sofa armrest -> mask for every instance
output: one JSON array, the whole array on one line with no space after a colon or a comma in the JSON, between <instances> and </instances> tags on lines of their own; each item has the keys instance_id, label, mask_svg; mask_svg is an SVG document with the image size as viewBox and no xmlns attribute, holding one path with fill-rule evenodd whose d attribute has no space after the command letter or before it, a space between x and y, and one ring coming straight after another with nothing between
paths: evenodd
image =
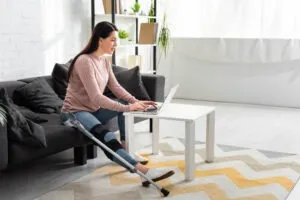
<instances>
[{"instance_id":1,"label":"sofa armrest","mask_svg":"<svg viewBox=\"0 0 300 200\"><path fill-rule=\"evenodd\" d=\"M0 125L0 170L6 169L8 164L8 142L7 133L7 129L6 125Z\"/></svg>"},{"instance_id":2,"label":"sofa armrest","mask_svg":"<svg viewBox=\"0 0 300 200\"><path fill-rule=\"evenodd\" d=\"M142 74L141 76L145 87L152 101L162 102L164 99L165 78L165 77L161 75L147 74Z\"/></svg>"}]
</instances>

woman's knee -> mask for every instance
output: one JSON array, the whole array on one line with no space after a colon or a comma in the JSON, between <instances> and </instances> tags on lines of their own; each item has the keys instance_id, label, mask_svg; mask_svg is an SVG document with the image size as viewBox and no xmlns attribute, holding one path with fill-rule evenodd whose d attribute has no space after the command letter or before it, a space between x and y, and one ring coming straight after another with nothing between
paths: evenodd
<instances>
[{"instance_id":1,"label":"woman's knee","mask_svg":"<svg viewBox=\"0 0 300 200\"><path fill-rule=\"evenodd\" d=\"M92 113L85 111L79 111L74 113L76 117L86 129L90 131L91 129L97 125L102 124Z\"/></svg>"},{"instance_id":2,"label":"woman's knee","mask_svg":"<svg viewBox=\"0 0 300 200\"><path fill-rule=\"evenodd\" d=\"M112 132L107 132L105 136L104 137L104 141L107 142L111 141L112 140L116 140L116 137L114 133Z\"/></svg>"}]
</instances>

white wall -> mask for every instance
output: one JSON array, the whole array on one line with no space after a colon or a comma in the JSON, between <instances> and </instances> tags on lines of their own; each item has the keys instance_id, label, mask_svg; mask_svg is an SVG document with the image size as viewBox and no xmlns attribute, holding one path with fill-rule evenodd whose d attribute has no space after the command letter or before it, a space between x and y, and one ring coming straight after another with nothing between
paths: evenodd
<instances>
[{"instance_id":1,"label":"white wall","mask_svg":"<svg viewBox=\"0 0 300 200\"><path fill-rule=\"evenodd\" d=\"M158 0L158 8L159 14L166 11L168 18L168 23L173 37L215 37L248 38L299 38L300 32L300 11L299 13L300 0L214 0Z\"/></svg>"},{"instance_id":2,"label":"white wall","mask_svg":"<svg viewBox=\"0 0 300 200\"><path fill-rule=\"evenodd\" d=\"M177 98L244 103L268 105L300 108L300 44L298 40L268 39L270 40L248 39L201 38L191 38L189 39L177 38L172 40L173 46L167 59L162 61L158 67L160 74L166 75L167 79L166 89L168 90L170 86L179 83L180 87L176 95Z\"/></svg>"},{"instance_id":3,"label":"white wall","mask_svg":"<svg viewBox=\"0 0 300 200\"><path fill-rule=\"evenodd\" d=\"M76 54L87 42L90 32L90 0L13 0L0 0L0 81L7 80L12 80L40 75L45 75L50 74L55 63L56 62L64 63Z\"/></svg>"}]
</instances>

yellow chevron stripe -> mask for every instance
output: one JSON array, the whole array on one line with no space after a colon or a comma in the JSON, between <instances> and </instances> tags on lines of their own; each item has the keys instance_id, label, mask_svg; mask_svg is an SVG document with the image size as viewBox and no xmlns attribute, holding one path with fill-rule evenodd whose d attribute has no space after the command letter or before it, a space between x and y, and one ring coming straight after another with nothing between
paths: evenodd
<instances>
[{"instance_id":1,"label":"yellow chevron stripe","mask_svg":"<svg viewBox=\"0 0 300 200\"><path fill-rule=\"evenodd\" d=\"M258 179L248 179L243 177L238 171L233 168L220 168L222 169L204 170L195 170L195 177L201 178L202 177L207 177L217 175L222 175L227 176L237 187L243 188L256 187L275 183L279 184L287 190L291 190L294 184L294 182L289 179L285 177L274 177ZM98 170L97 169L97 173L105 172L110 174L111 184L116 185L130 184L137 183L141 180L135 177L129 177L122 173L116 174L116 172L122 170L123 168L119 166L114 166L116 167L112 167L106 168L104 167ZM158 162L160 163L151 162L146 166L150 168L156 167L154 168L161 167L172 167L176 166L184 173L185 168L184 165L184 161L180 160L174 160L176 161Z\"/></svg>"},{"instance_id":2,"label":"yellow chevron stripe","mask_svg":"<svg viewBox=\"0 0 300 200\"><path fill-rule=\"evenodd\" d=\"M106 166L98 169L93 172L95 174L108 174L110 177L111 186L112 185L116 186L121 185L131 184L140 183L141 181L141 179L137 176L130 177L124 173L128 171L124 169L124 168L118 165L112 165L110 166Z\"/></svg>"},{"instance_id":3,"label":"yellow chevron stripe","mask_svg":"<svg viewBox=\"0 0 300 200\"><path fill-rule=\"evenodd\" d=\"M200 184L189 186L183 186L185 187L177 186L173 186L168 180L164 180L159 182L162 186L167 188L170 192L170 196L174 196L179 195L190 193L204 192L210 199L211 200L278 200L274 195L270 194L255 195L246 197L238 198L228 198L226 194L223 190L219 188L217 184L213 183L204 184Z\"/></svg>"},{"instance_id":4,"label":"yellow chevron stripe","mask_svg":"<svg viewBox=\"0 0 300 200\"><path fill-rule=\"evenodd\" d=\"M204 177L216 175L225 175L233 181L238 187L242 188L255 187L274 183L278 183L279 184L283 187L288 190L291 190L294 184L294 182L287 178L278 176L279 177L274 177L258 179L253 179L251 180L243 177L236 169L232 168L220 168L222 169L204 170L200 170L196 169L195 172L195 176L201 178L199 177ZM151 158L145 154L143 156L147 157L149 160L149 164L148 162L147 167L151 168L155 167L167 167L178 166L180 170L184 173L185 167L185 162L182 160L178 160L162 162L154 163L156 162L150 162Z\"/></svg>"},{"instance_id":5,"label":"yellow chevron stripe","mask_svg":"<svg viewBox=\"0 0 300 200\"><path fill-rule=\"evenodd\" d=\"M190 193L202 192L206 193L211 200L278 200L274 195L270 194L257 195L240 198L229 198L227 197L225 192L216 185L218 184L212 183L204 184L200 184L189 186L176 186L171 183L168 179L159 182L160 185L164 187L170 191L170 195L168 196L173 196L185 194ZM106 172L110 173L110 177L111 183L114 186L118 186L126 184L135 184L140 182L140 178L126 176L122 167L116 166L111 166L109 167L104 167L98 170L97 169L97 173L101 173Z\"/></svg>"},{"instance_id":6,"label":"yellow chevron stripe","mask_svg":"<svg viewBox=\"0 0 300 200\"><path fill-rule=\"evenodd\" d=\"M245 155L228 156L220 157L215 157L214 163L224 162L229 161L242 161L248 164L248 166L252 168L254 170L259 171L275 169L288 168L292 169L299 173L300 173L300 164L296 162L291 161L287 162L282 162L274 164L267 165L263 165L258 162L255 158L250 155L245 154ZM168 143L162 143L160 146L161 150L165 156L184 155L185 151L175 151L170 147L169 147ZM197 154L204 158L205 158L206 154L206 150L204 149L196 149L195 152Z\"/></svg>"}]
</instances>

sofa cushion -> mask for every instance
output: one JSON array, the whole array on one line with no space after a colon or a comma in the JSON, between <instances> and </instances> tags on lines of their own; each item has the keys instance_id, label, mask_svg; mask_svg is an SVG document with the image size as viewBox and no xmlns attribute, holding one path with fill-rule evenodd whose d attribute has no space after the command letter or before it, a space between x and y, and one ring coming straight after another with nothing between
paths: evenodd
<instances>
[{"instance_id":1,"label":"sofa cushion","mask_svg":"<svg viewBox=\"0 0 300 200\"><path fill-rule=\"evenodd\" d=\"M8 137L10 140L18 142L22 144L29 145L35 147L45 147L47 146L44 132L43 127L39 126L41 125L36 124L30 120L26 120L26 119L22 114L13 104L10 98L9 98L5 88L0 88L0 103L3 107L7 113L7 125Z\"/></svg>"},{"instance_id":2,"label":"sofa cushion","mask_svg":"<svg viewBox=\"0 0 300 200\"><path fill-rule=\"evenodd\" d=\"M7 92L9 97L12 97L15 90L16 89L20 87L25 85L25 83L24 82L16 81L2 81L4 82L0 82L0 86L1 88L5 88Z\"/></svg>"},{"instance_id":3,"label":"sofa cushion","mask_svg":"<svg viewBox=\"0 0 300 200\"><path fill-rule=\"evenodd\" d=\"M43 127L47 126L58 125L62 125L61 119L60 118L60 114L54 113L49 114L43 113L38 113L38 117L39 116L42 118L47 119L47 122L42 124L42 126L45 126Z\"/></svg>"},{"instance_id":4,"label":"sofa cushion","mask_svg":"<svg viewBox=\"0 0 300 200\"><path fill-rule=\"evenodd\" d=\"M53 70L51 75L53 80L54 85L54 89L55 91L61 99L64 99L66 94L66 91L68 83L67 78L68 80L68 70L71 64L72 60L71 60L66 63L67 64L62 64L56 63Z\"/></svg>"},{"instance_id":5,"label":"sofa cushion","mask_svg":"<svg viewBox=\"0 0 300 200\"><path fill-rule=\"evenodd\" d=\"M48 121L47 119L40 116L39 115L39 114L34 112L27 108L23 106L18 106L14 104L19 111L23 114L25 118L30 120L36 123L43 123Z\"/></svg>"},{"instance_id":6,"label":"sofa cushion","mask_svg":"<svg viewBox=\"0 0 300 200\"><path fill-rule=\"evenodd\" d=\"M27 107L36 112L45 113L59 113L63 102L57 95L55 92L46 81L46 80L42 78L38 78L33 81L27 84L22 87L16 89L13 95L13 99L18 105L22 105Z\"/></svg>"},{"instance_id":7,"label":"sofa cushion","mask_svg":"<svg viewBox=\"0 0 300 200\"><path fill-rule=\"evenodd\" d=\"M116 72L115 73L116 78L122 87L124 87L127 91L138 99L141 100L150 100L150 98L145 87L143 83L139 69L138 65L137 67L132 68L132 69ZM109 97L114 98L114 96L112 92L107 88L106 88L104 92L105 95Z\"/></svg>"},{"instance_id":8,"label":"sofa cushion","mask_svg":"<svg viewBox=\"0 0 300 200\"><path fill-rule=\"evenodd\" d=\"M116 65L112 65L112 69L114 73L115 74L121 72L127 71L128 69L129 68L121 67Z\"/></svg>"},{"instance_id":9,"label":"sofa cushion","mask_svg":"<svg viewBox=\"0 0 300 200\"><path fill-rule=\"evenodd\" d=\"M49 84L51 88L55 88L54 87L53 81L51 76L47 75L47 76L34 77L17 80L20 82L30 83L34 81L38 78L42 78L43 79Z\"/></svg>"}]
</instances>

